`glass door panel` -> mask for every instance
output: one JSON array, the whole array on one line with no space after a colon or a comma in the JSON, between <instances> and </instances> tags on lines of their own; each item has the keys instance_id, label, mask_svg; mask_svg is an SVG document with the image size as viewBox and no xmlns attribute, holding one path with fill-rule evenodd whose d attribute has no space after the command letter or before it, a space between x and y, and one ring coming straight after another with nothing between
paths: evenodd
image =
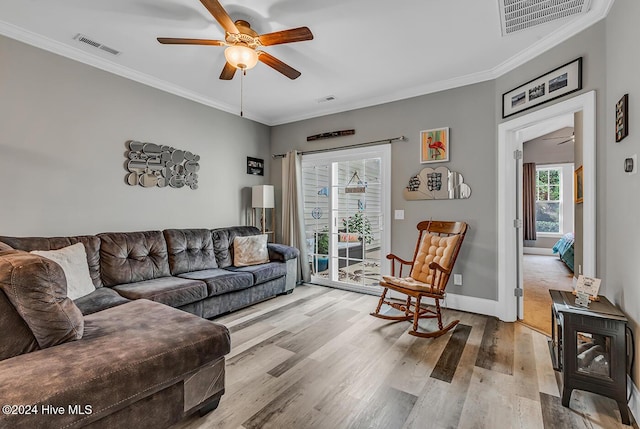
<instances>
[{"instance_id":1,"label":"glass door panel","mask_svg":"<svg viewBox=\"0 0 640 429\"><path fill-rule=\"evenodd\" d=\"M303 158L303 175L308 253L312 262L312 280L319 283L365 291L378 292L381 275L382 259L388 252L388 227L385 228L385 212L389 206L388 185L384 184L385 166L388 170L390 150L378 153L346 155Z\"/></svg>"}]
</instances>

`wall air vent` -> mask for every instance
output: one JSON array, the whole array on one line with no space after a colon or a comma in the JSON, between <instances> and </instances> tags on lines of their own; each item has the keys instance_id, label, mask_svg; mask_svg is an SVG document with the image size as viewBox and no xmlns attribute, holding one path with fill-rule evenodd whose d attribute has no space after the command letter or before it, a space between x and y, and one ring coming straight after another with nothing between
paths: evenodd
<instances>
[{"instance_id":1,"label":"wall air vent","mask_svg":"<svg viewBox=\"0 0 640 429\"><path fill-rule=\"evenodd\" d=\"M503 36L560 19L575 15L584 14L589 10L591 4L591 0L498 0L499 4L501 18L502 32Z\"/></svg>"},{"instance_id":2,"label":"wall air vent","mask_svg":"<svg viewBox=\"0 0 640 429\"><path fill-rule=\"evenodd\" d=\"M77 34L73 39L85 44L117 56L122 52L95 41L82 34Z\"/></svg>"}]
</instances>

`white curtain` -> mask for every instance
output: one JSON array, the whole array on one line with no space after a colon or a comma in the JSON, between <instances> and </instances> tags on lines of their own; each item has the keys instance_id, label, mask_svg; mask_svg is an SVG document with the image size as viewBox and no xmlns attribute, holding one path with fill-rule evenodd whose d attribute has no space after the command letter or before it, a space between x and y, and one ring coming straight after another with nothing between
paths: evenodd
<instances>
[{"instance_id":1,"label":"white curtain","mask_svg":"<svg viewBox=\"0 0 640 429\"><path fill-rule=\"evenodd\" d=\"M282 169L282 186L283 192L282 205L282 234L283 244L298 248L300 252L298 272L298 281L310 281L310 270L308 260L304 219L304 209L302 183L302 168L300 156L297 151L291 151L283 158Z\"/></svg>"}]
</instances>

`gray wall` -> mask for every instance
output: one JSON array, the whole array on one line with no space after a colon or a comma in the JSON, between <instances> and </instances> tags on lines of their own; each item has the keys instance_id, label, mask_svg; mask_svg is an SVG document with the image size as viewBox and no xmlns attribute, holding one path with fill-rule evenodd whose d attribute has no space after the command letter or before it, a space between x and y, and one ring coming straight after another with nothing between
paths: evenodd
<instances>
[{"instance_id":1,"label":"gray wall","mask_svg":"<svg viewBox=\"0 0 640 429\"><path fill-rule=\"evenodd\" d=\"M264 183L263 177L246 175L246 156L267 158L269 154L269 130L266 126L192 102L4 37L0 38L0 189L3 199L0 209L0 231L6 235L63 235L176 227L212 227L245 224L245 210L250 204L249 186ZM169 145L201 155L198 190L131 187L124 183L125 142L130 139Z\"/></svg>"},{"instance_id":2,"label":"gray wall","mask_svg":"<svg viewBox=\"0 0 640 429\"><path fill-rule=\"evenodd\" d=\"M470 230L463 245L454 272L463 274L464 285L455 287L451 281L447 290L453 293L496 300L497 296L497 233L496 228L497 206L496 185L497 181L496 160L496 118L494 112L486 106L494 101L495 88L492 81L396 102L273 127L271 135L273 153L283 153L293 149L304 151L371 141L405 135L409 140L392 144L392 210L405 209L405 220L392 220L392 235L391 252L405 258L411 258L417 237L416 225L419 221L431 218L443 220L464 220L470 224ZM450 126L451 140L450 162L444 164L450 169L461 173L473 191L469 200L405 201L402 192L411 176L419 172L423 167L441 164L419 164L419 131ZM306 136L324 132L352 128L356 130L355 136L306 143ZM271 179L280 194L281 174L281 160L273 160Z\"/></svg>"},{"instance_id":3,"label":"gray wall","mask_svg":"<svg viewBox=\"0 0 640 429\"><path fill-rule=\"evenodd\" d=\"M606 196L600 200L603 209L607 209L605 221L606 229L599 242L606 252L605 258L606 274L602 287L609 298L621 306L629 319L636 336L636 357L640 356L640 334L638 328L640 320L640 223L638 219L640 211L640 175L627 175L623 170L623 162L625 158L640 152L640 82L638 78L640 67L640 58L637 54L637 42L640 38L640 27L637 22L640 12L640 2L633 0L617 0L609 14L606 27L607 55L607 91L605 108L601 111L607 122L604 137L599 140L599 145L606 149L603 166L606 171L606 180L603 190ZM629 136L619 143L615 143L614 113L616 103L625 93L629 93ZM640 359L636 358L633 376L637 386L640 379Z\"/></svg>"}]
</instances>

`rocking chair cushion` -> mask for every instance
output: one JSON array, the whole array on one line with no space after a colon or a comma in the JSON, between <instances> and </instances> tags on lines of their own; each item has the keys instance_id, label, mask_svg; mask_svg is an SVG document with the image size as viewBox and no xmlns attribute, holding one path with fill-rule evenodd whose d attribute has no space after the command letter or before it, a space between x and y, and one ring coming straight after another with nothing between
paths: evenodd
<instances>
[{"instance_id":1,"label":"rocking chair cushion","mask_svg":"<svg viewBox=\"0 0 640 429\"><path fill-rule=\"evenodd\" d=\"M428 267L431 262L435 262L447 270L450 264L452 255L459 239L461 235L454 235L447 237L438 236L425 233L423 236L417 255L416 255L410 277L419 282L425 283L429 286L433 281L433 270Z\"/></svg>"},{"instance_id":2,"label":"rocking chair cushion","mask_svg":"<svg viewBox=\"0 0 640 429\"><path fill-rule=\"evenodd\" d=\"M399 286L398 287L424 293L443 295L441 291L436 288L434 288L429 284L421 282L416 280L411 277L401 278L386 275L382 277L384 278L383 286L389 287L394 289L394 286Z\"/></svg>"}]
</instances>

